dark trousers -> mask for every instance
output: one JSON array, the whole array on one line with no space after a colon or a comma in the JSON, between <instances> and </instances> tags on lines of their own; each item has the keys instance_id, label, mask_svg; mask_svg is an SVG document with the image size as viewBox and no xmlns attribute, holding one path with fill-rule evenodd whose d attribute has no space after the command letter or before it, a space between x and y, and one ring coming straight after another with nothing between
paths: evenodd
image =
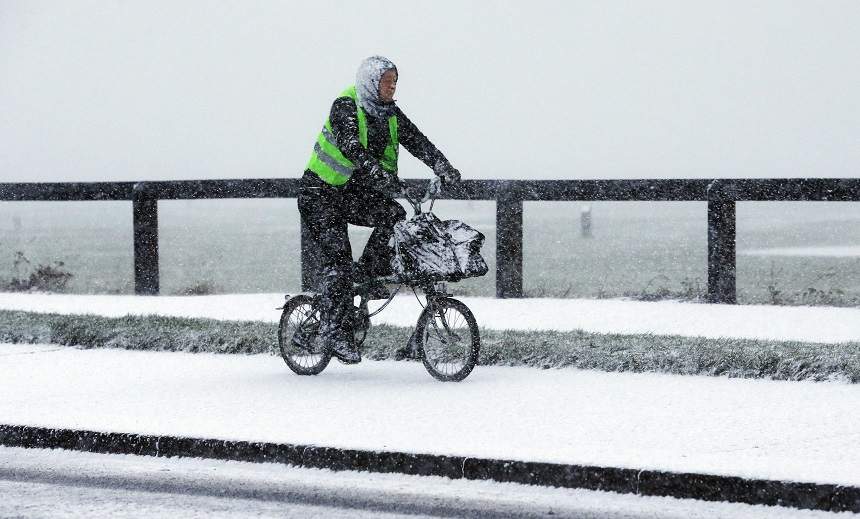
<instances>
[{"instance_id":1,"label":"dark trousers","mask_svg":"<svg viewBox=\"0 0 860 519\"><path fill-rule=\"evenodd\" d=\"M334 187L322 182L311 172L305 172L298 200L298 207L310 233L313 245L319 253L321 261L321 269L317 278L322 297L320 333L324 346L334 341L353 341L353 264L347 224L374 228L361 257L358 262L358 270L366 276L388 275L391 271L390 262L394 251L389 245L395 223L405 219L406 211L391 197L350 180L345 186Z\"/></svg>"}]
</instances>

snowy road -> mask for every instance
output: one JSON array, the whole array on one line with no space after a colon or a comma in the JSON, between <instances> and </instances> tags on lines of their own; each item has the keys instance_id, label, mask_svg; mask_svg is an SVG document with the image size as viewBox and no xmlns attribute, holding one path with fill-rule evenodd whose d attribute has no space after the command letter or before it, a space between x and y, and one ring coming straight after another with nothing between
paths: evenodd
<instances>
[{"instance_id":1,"label":"snowy road","mask_svg":"<svg viewBox=\"0 0 860 519\"><path fill-rule=\"evenodd\" d=\"M860 405L860 386L841 383L785 382L704 377L480 366L464 383L445 384L434 381L419 363L369 362L347 367L335 362L319 377L299 377L290 373L279 357L264 355L225 355L60 348L54 346L0 345L0 423L149 434L455 455L753 477L762 479L860 485L860 422L855 414Z\"/></svg>"},{"instance_id":2,"label":"snowy road","mask_svg":"<svg viewBox=\"0 0 860 519\"><path fill-rule=\"evenodd\" d=\"M474 313L480 326L493 329L548 330L583 330L601 333L638 334L645 333L690 336L786 340L829 343L860 341L860 308L766 306L762 305L728 305L681 303L672 301L650 302L618 300L568 299L506 299L463 297L464 301ZM238 294L203 296L162 296L158 297L0 293L0 309L76 314L86 313L109 316L158 314L168 316L276 322L281 315L275 308L283 305L284 294ZM389 308L374 318L372 322L403 326L414 326L421 309L415 298L411 294L396 297Z\"/></svg>"},{"instance_id":3,"label":"snowy road","mask_svg":"<svg viewBox=\"0 0 860 519\"><path fill-rule=\"evenodd\" d=\"M465 517L498 518L538 517L617 518L775 518L802 519L838 517L834 514L781 508L614 494L610 493L440 478L299 469L279 465L110 455L59 451L0 448L0 517L179 517L188 518L253 517L324 518Z\"/></svg>"}]
</instances>

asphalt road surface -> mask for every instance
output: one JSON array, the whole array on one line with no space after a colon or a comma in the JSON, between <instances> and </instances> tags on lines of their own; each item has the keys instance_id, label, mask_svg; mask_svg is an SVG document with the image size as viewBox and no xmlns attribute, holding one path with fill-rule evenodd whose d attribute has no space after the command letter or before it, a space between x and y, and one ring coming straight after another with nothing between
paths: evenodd
<instances>
[{"instance_id":1,"label":"asphalt road surface","mask_svg":"<svg viewBox=\"0 0 860 519\"><path fill-rule=\"evenodd\" d=\"M830 514L778 508L623 495L609 493L439 478L301 469L272 464L257 464L194 459L170 459L0 447L0 517L187 517L303 517L349 518L430 517L554 517L606 518L817 517L835 517Z\"/></svg>"}]
</instances>

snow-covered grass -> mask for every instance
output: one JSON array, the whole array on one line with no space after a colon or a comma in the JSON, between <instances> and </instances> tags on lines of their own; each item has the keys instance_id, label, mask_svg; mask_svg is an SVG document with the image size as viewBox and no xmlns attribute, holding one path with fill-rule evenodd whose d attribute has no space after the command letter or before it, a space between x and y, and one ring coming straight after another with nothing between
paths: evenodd
<instances>
[{"instance_id":1,"label":"snow-covered grass","mask_svg":"<svg viewBox=\"0 0 860 519\"><path fill-rule=\"evenodd\" d=\"M524 330L582 331L627 335L644 334L695 337L747 339L825 343L860 342L860 309L838 308L696 304L667 301L651 302L615 300L537 299L507 299L462 297L482 327L498 330ZM222 320L278 322L284 294L238 294L189 297L158 296L154 297L0 293L0 309L76 314L84 313L113 317L132 315L152 315L206 318ZM421 311L420 303L411 295L396 296L390 306L372 320L373 324L413 327Z\"/></svg>"},{"instance_id":2,"label":"snow-covered grass","mask_svg":"<svg viewBox=\"0 0 860 519\"><path fill-rule=\"evenodd\" d=\"M860 343L823 344L736 339L718 339L647 334L607 334L579 331L532 331L496 330L483 328L480 365L526 366L541 368L572 367L614 372L656 372L686 375L707 375L785 380L842 380L860 383ZM275 323L152 316L129 316L114 318L97 316L48 314L0 310L0 342L19 343L49 343L87 348L118 348L138 350L227 353L264 353L277 351ZM377 360L391 359L396 349L407 341L412 328L382 325L372 328L363 349L364 357Z\"/></svg>"}]
</instances>

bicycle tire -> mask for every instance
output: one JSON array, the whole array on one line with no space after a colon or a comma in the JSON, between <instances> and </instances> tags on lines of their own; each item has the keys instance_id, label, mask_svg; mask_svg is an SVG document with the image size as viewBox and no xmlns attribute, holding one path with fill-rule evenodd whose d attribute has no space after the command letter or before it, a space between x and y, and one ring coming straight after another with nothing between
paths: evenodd
<instances>
[{"instance_id":1,"label":"bicycle tire","mask_svg":"<svg viewBox=\"0 0 860 519\"><path fill-rule=\"evenodd\" d=\"M426 370L437 380L445 382L459 382L466 378L477 364L480 348L480 333L474 316L467 306L456 298L439 297L426 307L419 318L416 328L416 333L421 356ZM468 337L456 333L455 330L468 331ZM444 362L453 358L456 362Z\"/></svg>"},{"instance_id":2,"label":"bicycle tire","mask_svg":"<svg viewBox=\"0 0 860 519\"><path fill-rule=\"evenodd\" d=\"M318 337L319 315L318 298L302 294L289 299L284 306L278 329L278 342L281 356L289 368L298 375L317 375L325 369L331 360L331 353L322 350ZM312 346L312 350L308 351L293 344L292 340L295 333L303 327L309 338L307 342ZM314 332L313 326L317 326Z\"/></svg>"}]
</instances>

